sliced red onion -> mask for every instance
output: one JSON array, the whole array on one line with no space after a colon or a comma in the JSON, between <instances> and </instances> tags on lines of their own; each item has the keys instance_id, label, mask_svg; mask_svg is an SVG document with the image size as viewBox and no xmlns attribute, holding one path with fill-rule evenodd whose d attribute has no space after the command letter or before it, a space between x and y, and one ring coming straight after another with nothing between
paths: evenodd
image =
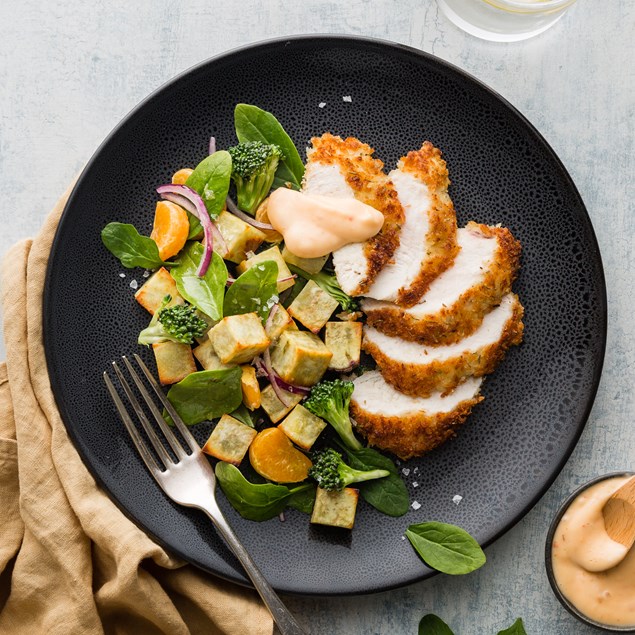
<instances>
[{"instance_id":1,"label":"sliced red onion","mask_svg":"<svg viewBox=\"0 0 635 635\"><path fill-rule=\"evenodd\" d=\"M226 286L229 287L234 283L236 282L236 279L231 277L228 277L226 282Z\"/></svg>"},{"instance_id":2,"label":"sliced red onion","mask_svg":"<svg viewBox=\"0 0 635 635\"><path fill-rule=\"evenodd\" d=\"M242 220L252 226L259 229L269 231L276 231L274 227L270 224L265 223L258 221L238 208L237 206L229 196L226 200L227 207L229 211Z\"/></svg>"},{"instance_id":3,"label":"sliced red onion","mask_svg":"<svg viewBox=\"0 0 635 635\"><path fill-rule=\"evenodd\" d=\"M205 206L204 202L200 195L193 189L185 185L166 184L158 187L157 192L162 198L175 202L172 196L175 195L180 199L184 199L190 203L190 206L185 206L185 208L198 218L203 228L204 236L204 252L197 270L197 277L203 277L207 271L212 258L214 233L213 230L213 224Z\"/></svg>"},{"instance_id":4,"label":"sliced red onion","mask_svg":"<svg viewBox=\"0 0 635 635\"><path fill-rule=\"evenodd\" d=\"M166 184L159 187L157 191L163 199L168 200L182 207L196 217L200 221L203 228L204 236L204 254L196 274L200 277L205 275L211 261L215 240L224 253L227 252L226 244L217 226L212 222L203 200L197 192L191 188L185 185Z\"/></svg>"},{"instance_id":5,"label":"sliced red onion","mask_svg":"<svg viewBox=\"0 0 635 635\"><path fill-rule=\"evenodd\" d=\"M292 403L277 382L277 378L275 372L272 367L271 358L269 348L267 348L263 354L264 365L271 385L277 397L285 407L290 407Z\"/></svg>"},{"instance_id":6,"label":"sliced red onion","mask_svg":"<svg viewBox=\"0 0 635 635\"><path fill-rule=\"evenodd\" d=\"M284 390L293 394L298 394L303 396L307 396L310 392L310 388L305 387L292 384L289 383L284 380L274 371L275 382L279 385L278 386Z\"/></svg>"},{"instance_id":7,"label":"sliced red onion","mask_svg":"<svg viewBox=\"0 0 635 635\"><path fill-rule=\"evenodd\" d=\"M275 314L278 312L279 308L279 304L277 303L275 304L274 304L270 311L265 324L265 331L267 331L271 328Z\"/></svg>"},{"instance_id":8,"label":"sliced red onion","mask_svg":"<svg viewBox=\"0 0 635 635\"><path fill-rule=\"evenodd\" d=\"M215 154L216 150L216 140L214 136L210 136L209 147L209 155Z\"/></svg>"}]
</instances>

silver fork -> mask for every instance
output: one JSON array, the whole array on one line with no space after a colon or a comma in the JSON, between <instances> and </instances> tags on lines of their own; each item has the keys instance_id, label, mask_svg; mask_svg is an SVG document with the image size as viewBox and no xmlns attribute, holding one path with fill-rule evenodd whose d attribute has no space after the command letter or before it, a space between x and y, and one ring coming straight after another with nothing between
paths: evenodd
<instances>
[{"instance_id":1,"label":"silver fork","mask_svg":"<svg viewBox=\"0 0 635 635\"><path fill-rule=\"evenodd\" d=\"M135 353L135 359L157 397L165 408L185 441L188 451L183 447L164 419L161 412L127 357L122 357L124 364L177 459L174 461L150 423L117 362L112 362L113 369L129 402L137 416L160 461L157 463L119 396L107 372L103 373L104 381L119 414L147 468L158 484L169 497L178 504L199 509L205 512L242 565L269 611L282 635L307 635L306 631L301 627L267 581L222 514L215 497L216 478L213 469L194 438L173 407L140 357Z\"/></svg>"}]
</instances>

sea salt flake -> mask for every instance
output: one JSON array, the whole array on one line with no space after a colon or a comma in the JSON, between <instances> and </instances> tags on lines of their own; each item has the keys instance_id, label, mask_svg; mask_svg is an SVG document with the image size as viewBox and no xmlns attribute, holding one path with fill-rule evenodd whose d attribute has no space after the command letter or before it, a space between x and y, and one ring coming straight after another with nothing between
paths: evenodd
<instances>
[{"instance_id":1,"label":"sea salt flake","mask_svg":"<svg viewBox=\"0 0 635 635\"><path fill-rule=\"evenodd\" d=\"M130 283L129 287L130 286L133 289L137 289L138 287L138 283L137 281L133 279Z\"/></svg>"},{"instance_id":2,"label":"sea salt flake","mask_svg":"<svg viewBox=\"0 0 635 635\"><path fill-rule=\"evenodd\" d=\"M463 498L462 496L457 494L452 499L453 503L454 503L457 505L461 502Z\"/></svg>"},{"instance_id":3,"label":"sea salt flake","mask_svg":"<svg viewBox=\"0 0 635 635\"><path fill-rule=\"evenodd\" d=\"M401 540L405 540L406 536L405 538L405 535L402 535L401 538Z\"/></svg>"},{"instance_id":4,"label":"sea salt flake","mask_svg":"<svg viewBox=\"0 0 635 635\"><path fill-rule=\"evenodd\" d=\"M121 278L125 278L126 276L126 274L122 272L120 274L119 272L119 277Z\"/></svg>"},{"instance_id":5,"label":"sea salt flake","mask_svg":"<svg viewBox=\"0 0 635 635\"><path fill-rule=\"evenodd\" d=\"M403 467L402 472L404 476L408 476L410 473L410 469L408 468L404 468Z\"/></svg>"},{"instance_id":6,"label":"sea salt flake","mask_svg":"<svg viewBox=\"0 0 635 635\"><path fill-rule=\"evenodd\" d=\"M414 481L412 484L412 486L416 488L419 485L418 482Z\"/></svg>"},{"instance_id":7,"label":"sea salt flake","mask_svg":"<svg viewBox=\"0 0 635 635\"><path fill-rule=\"evenodd\" d=\"M348 103L352 103L352 97L349 95L345 96L342 97L343 101Z\"/></svg>"},{"instance_id":8,"label":"sea salt flake","mask_svg":"<svg viewBox=\"0 0 635 635\"><path fill-rule=\"evenodd\" d=\"M143 274L143 278L148 278L150 275L150 271L146 270L145 270Z\"/></svg>"},{"instance_id":9,"label":"sea salt flake","mask_svg":"<svg viewBox=\"0 0 635 635\"><path fill-rule=\"evenodd\" d=\"M421 504L417 501L415 500L411 505L411 507L415 510L417 510L421 508Z\"/></svg>"},{"instance_id":10,"label":"sea salt flake","mask_svg":"<svg viewBox=\"0 0 635 635\"><path fill-rule=\"evenodd\" d=\"M326 106L326 102L320 102L318 105L318 107L322 109L323 108Z\"/></svg>"}]
</instances>

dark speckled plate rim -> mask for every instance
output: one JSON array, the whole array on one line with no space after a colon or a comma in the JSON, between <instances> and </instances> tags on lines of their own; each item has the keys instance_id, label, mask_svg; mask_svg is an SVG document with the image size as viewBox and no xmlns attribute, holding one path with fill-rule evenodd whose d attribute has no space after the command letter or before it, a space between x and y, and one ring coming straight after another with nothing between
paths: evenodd
<instances>
[{"instance_id":1,"label":"dark speckled plate rim","mask_svg":"<svg viewBox=\"0 0 635 635\"><path fill-rule=\"evenodd\" d=\"M83 461L96 481L122 512L126 516L166 550L216 576L244 586L251 586L239 578L220 574L193 561L176 547L159 539L125 507L107 487L92 466L89 456L72 426L65 424L71 419L63 401L56 398L61 389L49 345L53 336L50 310L54 302L50 289L53 276L53 257L69 217L68 210L72 208L77 193L81 188L86 175L97 160L103 148L113 141L130 120L150 103L162 96L165 91L188 75L200 72L205 67L261 49L284 47L294 43L317 46L321 44L368 48L385 52L397 50L410 56L415 60L422 59L437 65L454 74L462 81L474 84L503 105L511 114L515 116L558 168L569 189L578 201L580 210L579 220L586 228L599 268L599 282L601 287L602 341L591 388L588 393L583 416L577 421L575 434L541 491L527 502L524 508L481 546L487 547L518 523L535 505L549 489L567 461L578 441L590 414L600 381L606 348L607 330L607 297L605 277L597 238L583 200L564 165L555 152L531 122L500 94L464 70L431 54L406 45L376 38L334 34L310 34L267 39L230 50L199 63L180 73L159 87L130 111L108 135L97 149L82 171L68 199L53 240L47 269L43 299L43 339L51 386L57 405L70 437ZM422 562L421 576L405 578L397 583L378 588L357 587L339 595L356 595L380 592L402 587L434 576L437 572L425 567ZM309 594L326 596L333 595L326 592ZM298 590L297 595L308 595Z\"/></svg>"}]
</instances>

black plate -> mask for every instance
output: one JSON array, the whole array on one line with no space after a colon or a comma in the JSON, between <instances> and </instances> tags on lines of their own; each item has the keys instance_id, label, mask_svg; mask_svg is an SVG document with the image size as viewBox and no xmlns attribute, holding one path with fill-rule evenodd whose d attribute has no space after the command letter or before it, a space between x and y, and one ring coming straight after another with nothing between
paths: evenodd
<instances>
[{"instance_id":1,"label":"black plate","mask_svg":"<svg viewBox=\"0 0 635 635\"><path fill-rule=\"evenodd\" d=\"M469 220L508 226L523 243L523 270L515 287L526 308L525 344L510 353L498 372L484 383L484 399L457 438L425 458L408 462L410 494L422 507L398 519L383 516L361 503L353 533L310 526L307 517L292 510L283 524L277 519L259 524L243 520L218 496L233 526L273 585L281 591L312 594L360 593L384 590L432 575L402 537L407 524L432 519L456 523L487 545L518 521L548 488L571 452L587 419L600 376L606 337L606 299L601 257L585 206L564 167L536 130L509 103L463 72L418 50L373 40L333 37L302 37L254 45L210 60L169 82L135 109L103 143L81 176L69 200L53 246L44 301L47 360L54 392L67 428L88 468L122 510L166 548L208 571L237 582L246 581L238 565L202 514L170 503L154 483L132 447L106 393L100 374L115 357L138 350L135 337L149 317L133 300L132 277L142 283L140 270L120 279L121 266L101 245L99 233L108 221L132 222L144 233L150 232L157 187L183 166L194 166L206 153L209 135L215 135L221 148L234 143L233 108L237 102L254 103L276 115L301 149L313 135L326 131L358 137L372 145L388 167L427 138L443 150L452 178L451 192L461 224ZM464 498L458 506L451 501L456 493Z\"/></svg>"}]
</instances>

